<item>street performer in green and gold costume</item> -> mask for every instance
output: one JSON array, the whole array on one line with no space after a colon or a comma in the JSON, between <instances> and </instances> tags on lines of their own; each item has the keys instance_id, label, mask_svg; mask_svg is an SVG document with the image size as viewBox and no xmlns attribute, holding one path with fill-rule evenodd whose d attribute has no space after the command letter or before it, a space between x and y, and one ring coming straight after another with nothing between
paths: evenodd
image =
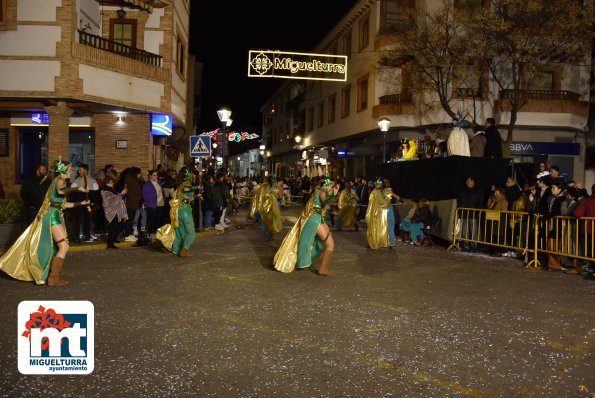
<instances>
[{"instance_id":1,"label":"street performer in green and gold costume","mask_svg":"<svg viewBox=\"0 0 595 398\"><path fill-rule=\"evenodd\" d=\"M47 191L42 205L34 220L16 241L0 259L0 269L15 279L26 281L35 281L37 285L47 283L48 286L64 286L70 283L62 279L62 269L65 257L69 249L67 233L65 227L63 209L88 205L91 201L71 202L66 201L66 195L75 192L88 192L87 188L68 189L66 181L71 172L71 165L67 162L62 162L60 157L53 167L55 177Z\"/></svg>"},{"instance_id":2,"label":"street performer in green and gold costume","mask_svg":"<svg viewBox=\"0 0 595 398\"><path fill-rule=\"evenodd\" d=\"M339 187L327 178L324 185L314 191L295 225L283 241L274 258L275 269L286 273L291 272L296 268L301 269L309 267L315 257L322 255L322 261L318 271L318 275L329 276L333 274L328 270L334 249L334 241L327 224L325 222L325 214L331 202L337 194Z\"/></svg>"},{"instance_id":3,"label":"street performer in green and gold costume","mask_svg":"<svg viewBox=\"0 0 595 398\"><path fill-rule=\"evenodd\" d=\"M393 251L396 244L395 234L394 230L395 226L395 219L393 207L391 203L392 199L401 200L401 198L390 188L390 184L388 180L378 179L375 184L375 188L370 195L369 202L366 214L368 248L373 249L377 249L386 247Z\"/></svg>"},{"instance_id":4,"label":"street performer in green and gold costume","mask_svg":"<svg viewBox=\"0 0 595 398\"><path fill-rule=\"evenodd\" d=\"M282 230L282 221L280 209L280 197L281 187L277 184L273 184L272 181L266 181L254 188L251 204L249 216L259 221L266 241L272 240L274 234Z\"/></svg>"},{"instance_id":5,"label":"street performer in green and gold costume","mask_svg":"<svg viewBox=\"0 0 595 398\"><path fill-rule=\"evenodd\" d=\"M352 189L350 184L347 184L341 192L339 196L338 205L339 210L338 215L338 229L340 230L344 228L353 227L358 231L358 227L356 215L357 205L356 207L355 195Z\"/></svg>"},{"instance_id":6,"label":"street performer in green and gold costume","mask_svg":"<svg viewBox=\"0 0 595 398\"><path fill-rule=\"evenodd\" d=\"M192 212L192 203L195 196L194 191L199 187L192 184L192 174L188 168L183 167L178 174L179 178L178 185L175 191L174 196L170 202L170 214L171 224L167 224L161 227L157 230L156 237L163 245L167 250L182 257L193 257L188 251L196 235Z\"/></svg>"}]
</instances>

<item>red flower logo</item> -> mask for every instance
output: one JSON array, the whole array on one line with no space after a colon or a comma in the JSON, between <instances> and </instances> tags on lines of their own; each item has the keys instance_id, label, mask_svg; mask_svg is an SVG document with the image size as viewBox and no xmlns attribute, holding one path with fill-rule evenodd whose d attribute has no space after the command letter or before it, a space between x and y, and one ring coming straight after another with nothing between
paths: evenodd
<instances>
[{"instance_id":1,"label":"red flower logo","mask_svg":"<svg viewBox=\"0 0 595 398\"><path fill-rule=\"evenodd\" d=\"M30 319L25 325L26 329L22 334L22 336L27 337L31 342L31 329L36 328L42 330L49 328L55 328L61 331L66 328L71 326L70 322L64 320L64 316L62 314L58 314L52 309L46 309L42 306L39 306L38 311L31 314ZM42 341L42 350L49 348L49 339L45 336Z\"/></svg>"}]
</instances>

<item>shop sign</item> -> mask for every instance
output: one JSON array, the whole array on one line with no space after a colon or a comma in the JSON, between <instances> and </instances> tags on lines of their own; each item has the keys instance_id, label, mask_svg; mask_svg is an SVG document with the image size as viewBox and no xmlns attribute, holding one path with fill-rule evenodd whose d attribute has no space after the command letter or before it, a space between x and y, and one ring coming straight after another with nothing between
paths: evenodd
<instances>
[{"instance_id":1,"label":"shop sign","mask_svg":"<svg viewBox=\"0 0 595 398\"><path fill-rule=\"evenodd\" d=\"M168 114L151 114L151 134L154 136L171 136L173 131L173 124L172 120L173 120L172 116Z\"/></svg>"},{"instance_id":2,"label":"shop sign","mask_svg":"<svg viewBox=\"0 0 595 398\"><path fill-rule=\"evenodd\" d=\"M580 144L576 143L546 142L517 142L515 141L510 144L510 155L549 155L547 154L556 155L571 155L575 156L580 154Z\"/></svg>"},{"instance_id":3,"label":"shop sign","mask_svg":"<svg viewBox=\"0 0 595 398\"><path fill-rule=\"evenodd\" d=\"M49 125L49 115L46 113L37 113L31 115L31 124L38 125Z\"/></svg>"}]
</instances>

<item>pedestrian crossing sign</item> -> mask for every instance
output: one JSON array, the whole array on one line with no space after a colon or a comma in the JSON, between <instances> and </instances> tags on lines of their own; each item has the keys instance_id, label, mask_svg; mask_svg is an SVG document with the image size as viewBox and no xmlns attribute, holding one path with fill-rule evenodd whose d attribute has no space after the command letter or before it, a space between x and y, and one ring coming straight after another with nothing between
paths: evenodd
<instances>
[{"instance_id":1,"label":"pedestrian crossing sign","mask_svg":"<svg viewBox=\"0 0 595 398\"><path fill-rule=\"evenodd\" d=\"M211 141L210 136L206 135L197 135L193 136L190 136L190 157L206 157L211 156Z\"/></svg>"}]
</instances>

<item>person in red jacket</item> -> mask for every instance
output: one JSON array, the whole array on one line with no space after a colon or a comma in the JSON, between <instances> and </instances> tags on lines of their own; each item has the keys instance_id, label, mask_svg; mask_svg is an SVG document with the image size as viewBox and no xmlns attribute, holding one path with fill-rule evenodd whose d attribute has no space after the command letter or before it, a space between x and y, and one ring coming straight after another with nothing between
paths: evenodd
<instances>
[{"instance_id":1,"label":"person in red jacket","mask_svg":"<svg viewBox=\"0 0 595 398\"><path fill-rule=\"evenodd\" d=\"M593 247L595 244L594 238L595 234L595 221L591 220L584 220L583 225L585 226L580 228L579 233L579 238L578 242L579 254L585 257L593 258ZM573 215L578 218L595 218L595 184L593 184L591 191L591 196L587 197L586 199L582 200L573 212ZM591 261L586 261L583 265L582 269L588 273L592 277L595 270L594 263Z\"/></svg>"}]
</instances>

